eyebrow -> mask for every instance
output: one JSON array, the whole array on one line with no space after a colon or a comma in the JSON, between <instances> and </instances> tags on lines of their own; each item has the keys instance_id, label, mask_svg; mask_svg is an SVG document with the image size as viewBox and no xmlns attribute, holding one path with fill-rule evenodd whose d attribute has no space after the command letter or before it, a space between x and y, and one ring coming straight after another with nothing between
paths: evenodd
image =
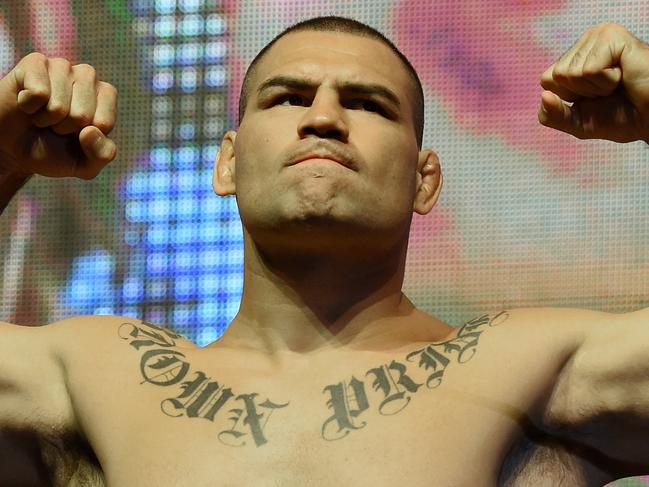
<instances>
[{"instance_id":1,"label":"eyebrow","mask_svg":"<svg viewBox=\"0 0 649 487\"><path fill-rule=\"evenodd\" d=\"M372 95L381 97L390 102L398 108L400 108L401 104L398 97L393 91L382 85L374 83L338 82L335 85L339 90L351 93L366 95ZM311 80L304 78L298 78L284 75L280 75L268 79L261 84L257 90L258 97L266 90L272 87L283 87L301 90L312 90L317 88L318 84Z\"/></svg>"}]
</instances>

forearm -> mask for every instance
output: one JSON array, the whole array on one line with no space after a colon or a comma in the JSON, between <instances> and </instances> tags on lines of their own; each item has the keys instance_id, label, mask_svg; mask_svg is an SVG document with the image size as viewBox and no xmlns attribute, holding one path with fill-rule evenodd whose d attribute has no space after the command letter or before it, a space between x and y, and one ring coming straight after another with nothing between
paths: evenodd
<instances>
[{"instance_id":1,"label":"forearm","mask_svg":"<svg viewBox=\"0 0 649 487\"><path fill-rule=\"evenodd\" d=\"M31 176L27 175L7 174L0 174L0 214L3 212L13 197L28 180Z\"/></svg>"}]
</instances>

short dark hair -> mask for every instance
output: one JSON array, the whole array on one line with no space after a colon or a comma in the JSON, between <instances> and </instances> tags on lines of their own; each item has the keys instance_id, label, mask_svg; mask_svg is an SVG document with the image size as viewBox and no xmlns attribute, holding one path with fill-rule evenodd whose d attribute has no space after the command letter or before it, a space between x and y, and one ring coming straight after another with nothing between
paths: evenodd
<instances>
[{"instance_id":1,"label":"short dark hair","mask_svg":"<svg viewBox=\"0 0 649 487\"><path fill-rule=\"evenodd\" d=\"M270 41L256 56L247 69L242 85L239 100L239 124L241 124L247 105L251 87L250 86L251 80L258 64L271 47L282 37L292 32L305 31L325 31L346 33L376 39L387 45L401 60L406 68L409 75L416 85L416 91L412 97L415 102L413 109L413 120L419 149L422 145L424 124L424 96L421 82L414 68L404 54L384 35L370 26L349 18L334 16L324 16L304 20L287 28Z\"/></svg>"}]
</instances>

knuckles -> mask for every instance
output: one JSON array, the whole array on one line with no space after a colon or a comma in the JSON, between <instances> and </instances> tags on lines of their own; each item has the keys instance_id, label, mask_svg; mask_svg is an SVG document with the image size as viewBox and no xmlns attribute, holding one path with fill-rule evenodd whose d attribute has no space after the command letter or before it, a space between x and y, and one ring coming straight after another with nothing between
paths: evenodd
<instances>
[{"instance_id":1,"label":"knuckles","mask_svg":"<svg viewBox=\"0 0 649 487\"><path fill-rule=\"evenodd\" d=\"M82 63L84 64L78 64L73 66L72 71L73 69L75 79L77 78L88 79L94 82L96 79L96 71L94 67L88 64Z\"/></svg>"},{"instance_id":2,"label":"knuckles","mask_svg":"<svg viewBox=\"0 0 649 487\"><path fill-rule=\"evenodd\" d=\"M63 133L71 133L75 128L80 129L96 122L99 129L106 133L111 131L115 123L114 114L117 96L117 90L112 84L98 80L97 71L92 65L85 63L73 64L67 59L60 57L48 58L45 54L38 52L32 52L24 57L15 67L16 72L24 73L30 71L42 72L44 76L61 80L72 94L63 95L52 87L51 83L39 83L30 88L30 100L35 98L43 103L43 107L33 114L34 124L38 127L53 126L57 125L57 130ZM77 106L69 96L76 97L72 87L78 83L84 90L93 90L97 103L93 106ZM102 106L109 106L108 113L97 118L97 105L103 100Z\"/></svg>"},{"instance_id":3,"label":"knuckles","mask_svg":"<svg viewBox=\"0 0 649 487\"><path fill-rule=\"evenodd\" d=\"M118 94L118 90L115 86L111 84L106 82L100 81L99 84L101 88L106 90L106 92L116 98Z\"/></svg>"},{"instance_id":4,"label":"knuckles","mask_svg":"<svg viewBox=\"0 0 649 487\"><path fill-rule=\"evenodd\" d=\"M23 57L19 64L32 63L37 63L46 64L48 59L43 53L37 52L32 52Z\"/></svg>"},{"instance_id":5,"label":"knuckles","mask_svg":"<svg viewBox=\"0 0 649 487\"><path fill-rule=\"evenodd\" d=\"M581 79L598 79L601 75L605 67L598 64L597 60L591 57L583 58L587 53L580 50L575 52L567 53L547 70L543 74L541 78L541 84L549 85L553 82L570 84L576 82ZM600 42L605 42L617 37L621 36L634 43L637 40L623 25L611 22L602 22L587 29L583 35L582 39L590 37L602 39Z\"/></svg>"},{"instance_id":6,"label":"knuckles","mask_svg":"<svg viewBox=\"0 0 649 487\"><path fill-rule=\"evenodd\" d=\"M72 65L70 61L64 58L59 57L55 58L51 58L46 61L50 70L58 70L63 72L67 74L72 70Z\"/></svg>"}]
</instances>

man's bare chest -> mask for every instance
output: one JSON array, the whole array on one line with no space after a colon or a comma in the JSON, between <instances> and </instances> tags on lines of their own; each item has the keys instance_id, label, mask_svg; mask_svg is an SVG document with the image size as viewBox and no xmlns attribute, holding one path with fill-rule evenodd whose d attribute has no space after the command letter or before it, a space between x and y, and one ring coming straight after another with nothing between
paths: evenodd
<instances>
[{"instance_id":1,"label":"man's bare chest","mask_svg":"<svg viewBox=\"0 0 649 487\"><path fill-rule=\"evenodd\" d=\"M485 388L484 361L478 360L481 335L499 323L493 316L477 320L448 342L416 346L402 355L378 356L360 366L331 363L332 373L305 366L282 378L246 374L245 366L232 367L204 362L199 355L175 346L174 337L157 328L139 324L123 324L118 333L126 352L91 374L88 368L74 367L81 372L72 381L79 392L72 396L82 416L84 430L104 469L109 485L159 485L162 480L169 485L390 485L404 482L409 485L494 485L510 445L520 433L519 417L537 400L532 390L513 393L505 375L491 377L493 383Z\"/></svg>"}]
</instances>

